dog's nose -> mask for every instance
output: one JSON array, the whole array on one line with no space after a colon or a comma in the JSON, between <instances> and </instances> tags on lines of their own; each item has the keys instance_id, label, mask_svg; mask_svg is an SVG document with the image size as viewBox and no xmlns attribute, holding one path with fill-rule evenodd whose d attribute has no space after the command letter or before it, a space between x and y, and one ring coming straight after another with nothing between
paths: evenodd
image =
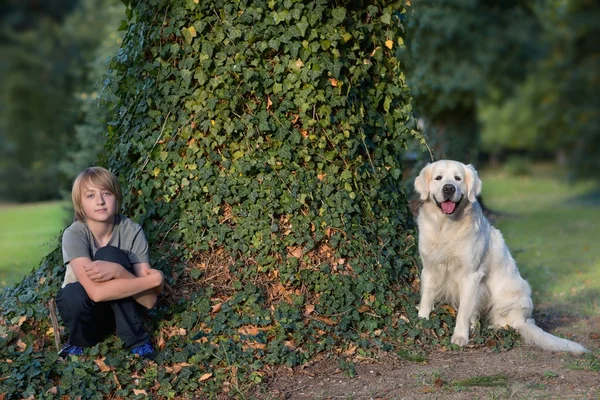
<instances>
[{"instance_id":1,"label":"dog's nose","mask_svg":"<svg viewBox=\"0 0 600 400\"><path fill-rule=\"evenodd\" d=\"M455 185L447 184L443 186L442 191L444 195L449 196L453 195L456 191Z\"/></svg>"}]
</instances>

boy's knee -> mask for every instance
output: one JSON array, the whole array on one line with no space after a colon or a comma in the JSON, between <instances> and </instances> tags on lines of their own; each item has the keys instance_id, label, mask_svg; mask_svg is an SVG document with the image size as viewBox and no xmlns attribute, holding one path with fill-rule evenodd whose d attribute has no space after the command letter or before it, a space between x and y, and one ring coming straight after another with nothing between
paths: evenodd
<instances>
[{"instance_id":1,"label":"boy's knee","mask_svg":"<svg viewBox=\"0 0 600 400\"><path fill-rule=\"evenodd\" d=\"M125 252L115 247L111 246L106 246L97 250L94 256L94 261L107 261L117 263L121 265L127 269L132 269L131 263L129 260L129 258Z\"/></svg>"},{"instance_id":2,"label":"boy's knee","mask_svg":"<svg viewBox=\"0 0 600 400\"><path fill-rule=\"evenodd\" d=\"M79 312L87 309L91 309L94 305L93 301L90 298L84 288L78 281L67 285L59 291L56 301L58 309L61 314L68 310L69 313Z\"/></svg>"}]
</instances>

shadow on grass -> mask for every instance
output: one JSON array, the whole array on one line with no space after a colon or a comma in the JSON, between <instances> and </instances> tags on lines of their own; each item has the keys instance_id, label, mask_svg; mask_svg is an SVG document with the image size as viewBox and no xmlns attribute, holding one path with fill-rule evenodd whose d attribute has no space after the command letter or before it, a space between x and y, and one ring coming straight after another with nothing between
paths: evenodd
<instances>
[{"instance_id":1,"label":"shadow on grass","mask_svg":"<svg viewBox=\"0 0 600 400\"><path fill-rule=\"evenodd\" d=\"M538 306L534 304L534 317L536 324L546 331L550 331L556 328L572 325L576 321L581 320L586 318L579 309L574 309L573 304L581 305L590 302L594 302L594 299L600 299L600 288L588 288L579 292L575 295L571 295L563 300L559 300L555 298L543 303ZM590 304L590 307L599 308L600 304ZM589 314L594 316L594 313Z\"/></svg>"},{"instance_id":2,"label":"shadow on grass","mask_svg":"<svg viewBox=\"0 0 600 400\"><path fill-rule=\"evenodd\" d=\"M600 187L597 188L587 193L569 198L565 201L565 205L570 206L600 206Z\"/></svg>"}]
</instances>

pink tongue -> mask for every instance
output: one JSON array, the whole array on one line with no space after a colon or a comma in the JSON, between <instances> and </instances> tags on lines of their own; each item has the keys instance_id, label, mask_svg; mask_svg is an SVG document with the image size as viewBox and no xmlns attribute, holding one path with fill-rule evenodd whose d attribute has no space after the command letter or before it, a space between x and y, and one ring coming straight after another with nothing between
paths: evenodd
<instances>
[{"instance_id":1,"label":"pink tongue","mask_svg":"<svg viewBox=\"0 0 600 400\"><path fill-rule=\"evenodd\" d=\"M456 204L454 202L450 201L448 201L441 203L442 210L447 214L449 214L453 212L455 208Z\"/></svg>"}]
</instances>

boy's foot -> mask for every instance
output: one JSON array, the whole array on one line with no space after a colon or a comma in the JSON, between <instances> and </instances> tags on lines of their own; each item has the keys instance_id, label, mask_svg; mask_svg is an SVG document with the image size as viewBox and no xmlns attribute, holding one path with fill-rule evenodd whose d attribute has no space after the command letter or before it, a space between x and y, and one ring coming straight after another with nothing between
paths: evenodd
<instances>
[{"instance_id":1,"label":"boy's foot","mask_svg":"<svg viewBox=\"0 0 600 400\"><path fill-rule=\"evenodd\" d=\"M145 344L131 349L132 354L136 354L140 356L141 357L152 359L157 355L154 351L152 344L148 343Z\"/></svg>"},{"instance_id":2,"label":"boy's foot","mask_svg":"<svg viewBox=\"0 0 600 400\"><path fill-rule=\"evenodd\" d=\"M70 355L83 355L83 348L80 346L73 345L69 344L65 344L59 353L59 357L65 359Z\"/></svg>"}]
</instances>

